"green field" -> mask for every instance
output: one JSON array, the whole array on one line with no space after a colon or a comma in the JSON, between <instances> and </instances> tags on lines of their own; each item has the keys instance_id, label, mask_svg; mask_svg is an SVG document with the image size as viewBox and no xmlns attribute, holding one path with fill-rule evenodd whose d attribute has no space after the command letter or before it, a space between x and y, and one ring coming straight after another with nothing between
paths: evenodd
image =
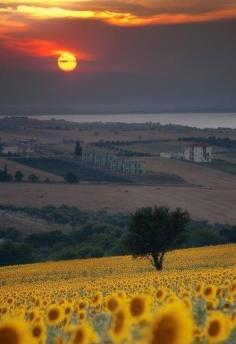
<instances>
[{"instance_id":1,"label":"green field","mask_svg":"<svg viewBox=\"0 0 236 344\"><path fill-rule=\"evenodd\" d=\"M129 179L125 177L115 175L109 172L104 171L93 167L84 165L78 161L74 161L55 158L27 158L11 158L11 160L21 164L29 166L33 168L46 171L60 176L65 177L67 173L71 172L75 173L78 177L79 181L101 182L124 183L130 183Z\"/></svg>"},{"instance_id":2,"label":"green field","mask_svg":"<svg viewBox=\"0 0 236 344\"><path fill-rule=\"evenodd\" d=\"M120 175L91 166L85 165L79 161L75 161L63 159L55 158L35 158L15 157L9 159L18 163L24 165L40 170L46 171L59 176L65 177L67 173L71 172L75 173L78 177L78 181L91 182L118 183L127 184L143 184L166 185L170 185L183 184L186 182L181 178L175 174L165 173L157 173L150 175L148 174L144 176L133 177L124 176Z\"/></svg>"},{"instance_id":3,"label":"green field","mask_svg":"<svg viewBox=\"0 0 236 344\"><path fill-rule=\"evenodd\" d=\"M230 173L236 175L236 164L229 162L225 160L218 159L214 159L212 162L212 163L207 164L209 167L214 168L220 170L224 172Z\"/></svg>"}]
</instances>

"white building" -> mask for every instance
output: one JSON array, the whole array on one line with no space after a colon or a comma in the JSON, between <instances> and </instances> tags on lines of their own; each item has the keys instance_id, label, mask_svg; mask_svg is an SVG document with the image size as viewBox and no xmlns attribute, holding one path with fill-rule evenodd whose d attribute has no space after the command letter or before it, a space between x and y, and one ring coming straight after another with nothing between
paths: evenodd
<instances>
[{"instance_id":1,"label":"white building","mask_svg":"<svg viewBox=\"0 0 236 344\"><path fill-rule=\"evenodd\" d=\"M14 141L1 144L3 145L3 147L1 154L3 155L10 156L30 156L34 154L34 150L36 146L37 148L36 140L30 139L24 139L26 140Z\"/></svg>"},{"instance_id":2,"label":"white building","mask_svg":"<svg viewBox=\"0 0 236 344\"><path fill-rule=\"evenodd\" d=\"M113 154L105 151L97 150L92 149L88 147L83 147L82 152L82 161L87 164L90 164L98 167L112 170L112 171L132 176L141 176L146 174L146 170L145 163L141 161L139 161L128 159L124 159Z\"/></svg>"},{"instance_id":3,"label":"white building","mask_svg":"<svg viewBox=\"0 0 236 344\"><path fill-rule=\"evenodd\" d=\"M16 146L4 146L2 150L2 154L5 155L18 155L18 147Z\"/></svg>"},{"instance_id":4,"label":"white building","mask_svg":"<svg viewBox=\"0 0 236 344\"><path fill-rule=\"evenodd\" d=\"M177 159L183 159L184 157L184 153L182 152L161 152L160 155L161 158L172 159L172 158Z\"/></svg>"},{"instance_id":5,"label":"white building","mask_svg":"<svg viewBox=\"0 0 236 344\"><path fill-rule=\"evenodd\" d=\"M192 144L194 145L189 145L185 147L184 154L184 159L190 161L196 162L197 163L201 163L212 162L212 147L206 145L200 144Z\"/></svg>"},{"instance_id":6,"label":"white building","mask_svg":"<svg viewBox=\"0 0 236 344\"><path fill-rule=\"evenodd\" d=\"M161 152L160 155L161 158L164 158L171 159L173 156L172 152Z\"/></svg>"}]
</instances>

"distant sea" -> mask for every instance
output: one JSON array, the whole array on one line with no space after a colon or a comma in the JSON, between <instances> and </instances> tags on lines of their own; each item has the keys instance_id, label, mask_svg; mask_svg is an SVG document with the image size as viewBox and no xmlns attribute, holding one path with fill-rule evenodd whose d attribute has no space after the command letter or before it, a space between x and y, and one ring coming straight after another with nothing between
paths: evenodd
<instances>
[{"instance_id":1,"label":"distant sea","mask_svg":"<svg viewBox=\"0 0 236 344\"><path fill-rule=\"evenodd\" d=\"M182 114L178 113L165 113L161 114L113 114L111 115L107 114L103 115L99 114L89 115L55 115L29 116L27 117L35 118L43 120L50 119L64 120L79 123L90 123L94 122L113 123L119 122L122 123L144 123L148 122L159 123L164 125L169 124L181 125L200 128L202 129L207 128L219 128L217 127L236 129L236 113L186 113Z\"/></svg>"}]
</instances>

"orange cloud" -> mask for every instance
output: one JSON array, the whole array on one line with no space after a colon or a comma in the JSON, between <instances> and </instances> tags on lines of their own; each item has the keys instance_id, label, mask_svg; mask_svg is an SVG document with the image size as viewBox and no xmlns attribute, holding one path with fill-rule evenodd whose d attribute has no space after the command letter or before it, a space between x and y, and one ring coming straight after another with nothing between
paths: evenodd
<instances>
[{"instance_id":1,"label":"orange cloud","mask_svg":"<svg viewBox=\"0 0 236 344\"><path fill-rule=\"evenodd\" d=\"M21 21L12 19L7 16L2 16L1 18L1 11L0 13L0 39L1 37L1 36L8 33L12 33L16 32L23 31L27 30L27 24Z\"/></svg>"},{"instance_id":2,"label":"orange cloud","mask_svg":"<svg viewBox=\"0 0 236 344\"><path fill-rule=\"evenodd\" d=\"M129 27L159 25L166 25L205 22L236 18L236 0L214 0L214 4L203 0L188 0L186 5L180 0L171 1L163 0L121 0L117 1L97 0L46 0L42 1L36 0L1 0L0 15L0 39L3 44L10 49L20 51L25 53L44 57L48 56L57 55L62 51L74 51L68 47L62 47L59 43L52 42L39 36L35 39L20 38L19 32L24 31L28 37L35 22L42 22L54 19L95 20L101 21L111 25ZM80 52L73 52L80 55L81 58L87 60L91 58L88 54Z\"/></svg>"},{"instance_id":3,"label":"orange cloud","mask_svg":"<svg viewBox=\"0 0 236 344\"><path fill-rule=\"evenodd\" d=\"M201 22L225 19L236 18L236 7L232 7L208 12L202 14L174 13L168 13L168 12L157 15L140 16L129 12L119 12L104 10L99 11L87 10L80 10L68 9L57 7L43 7L35 6L21 5L16 8L16 13L32 18L40 20L46 19L61 18L91 19L101 20L114 25L123 26L132 26L173 24L184 23Z\"/></svg>"},{"instance_id":4,"label":"orange cloud","mask_svg":"<svg viewBox=\"0 0 236 344\"><path fill-rule=\"evenodd\" d=\"M47 40L33 39L19 39L21 40L9 38L11 39L8 39L3 42L5 46L9 49L15 50L28 54L39 57L43 57L58 56L65 52L69 51L75 54L79 59L84 60L90 60L91 56L90 55L80 51L73 51L68 47L63 46L63 47L55 42L45 41Z\"/></svg>"},{"instance_id":5,"label":"orange cloud","mask_svg":"<svg viewBox=\"0 0 236 344\"><path fill-rule=\"evenodd\" d=\"M103 1L103 8L99 1L85 0L70 0L66 2L61 0L50 0L44 1L42 7L42 2L30 0L20 1L9 0L4 3L8 3L8 7L0 9L0 14L6 12L14 17L18 16L22 18L29 19L40 20L60 18L89 19L94 19L103 21L113 25L125 26L159 25L170 24L202 22L226 19L236 18L236 0L228 0L228 5L216 6L211 5L207 7L199 1L199 5L204 8L200 11L197 5L198 1L189 1L186 6L177 2L161 2L155 6L153 0L128 1L123 3L123 8L115 6L116 2L107 2L107 7L106 9ZM142 5L143 11L138 12L136 7ZM147 13L142 15L142 12Z\"/></svg>"},{"instance_id":6,"label":"orange cloud","mask_svg":"<svg viewBox=\"0 0 236 344\"><path fill-rule=\"evenodd\" d=\"M180 13L178 14L174 14L166 13L164 14L145 17L140 17L129 14L123 16L117 17L110 17L107 21L112 24L116 25L125 26L137 26L156 25L185 24L190 23L194 23L207 22L228 19L232 19L236 18L236 8L230 9L221 10L197 15Z\"/></svg>"}]
</instances>

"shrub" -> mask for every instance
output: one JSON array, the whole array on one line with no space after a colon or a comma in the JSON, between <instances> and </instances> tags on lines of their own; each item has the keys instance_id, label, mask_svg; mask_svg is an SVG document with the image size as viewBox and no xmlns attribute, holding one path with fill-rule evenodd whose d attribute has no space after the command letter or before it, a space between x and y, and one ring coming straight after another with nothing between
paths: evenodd
<instances>
[{"instance_id":1,"label":"shrub","mask_svg":"<svg viewBox=\"0 0 236 344\"><path fill-rule=\"evenodd\" d=\"M28 177L28 181L32 183L34 183L38 182L39 179L37 175L33 174L30 174Z\"/></svg>"},{"instance_id":2,"label":"shrub","mask_svg":"<svg viewBox=\"0 0 236 344\"><path fill-rule=\"evenodd\" d=\"M78 183L78 177L75 173L71 172L70 172L66 174L65 179L66 182L71 184L75 184Z\"/></svg>"},{"instance_id":3,"label":"shrub","mask_svg":"<svg viewBox=\"0 0 236 344\"><path fill-rule=\"evenodd\" d=\"M17 182L21 182L23 180L24 176L24 174L20 171L16 171L15 175L14 176L15 181Z\"/></svg>"}]
</instances>

